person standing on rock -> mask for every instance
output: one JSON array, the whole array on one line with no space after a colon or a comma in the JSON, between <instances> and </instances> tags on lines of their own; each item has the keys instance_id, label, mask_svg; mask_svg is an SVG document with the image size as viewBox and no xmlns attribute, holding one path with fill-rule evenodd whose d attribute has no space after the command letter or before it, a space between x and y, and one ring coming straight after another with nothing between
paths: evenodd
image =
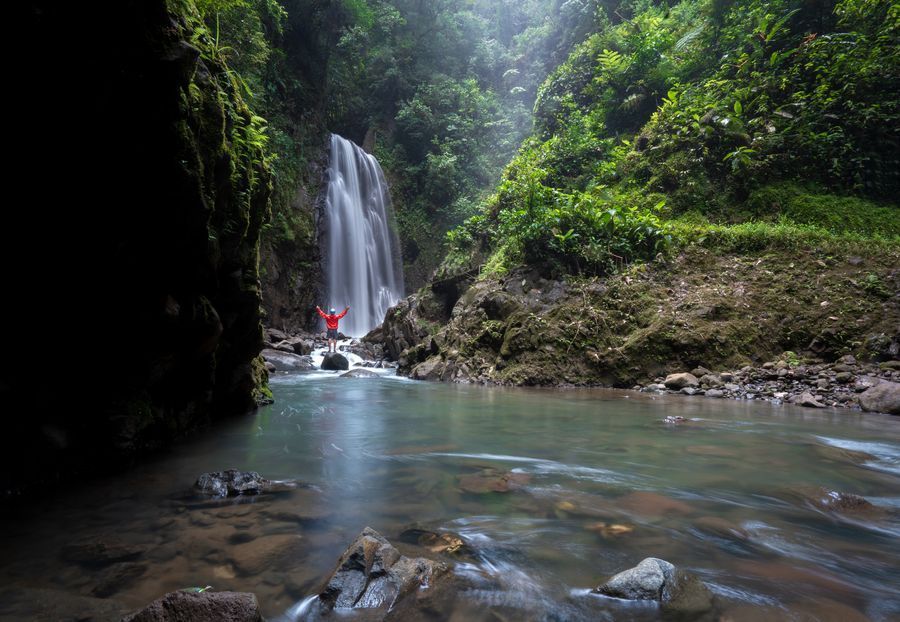
<instances>
[{"instance_id":1,"label":"person standing on rock","mask_svg":"<svg viewBox=\"0 0 900 622\"><path fill-rule=\"evenodd\" d=\"M342 313L337 314L333 307L327 315L318 305L316 309L318 313L326 322L329 352L336 352L336 343L338 336L338 321L345 316L351 307L347 306Z\"/></svg>"}]
</instances>

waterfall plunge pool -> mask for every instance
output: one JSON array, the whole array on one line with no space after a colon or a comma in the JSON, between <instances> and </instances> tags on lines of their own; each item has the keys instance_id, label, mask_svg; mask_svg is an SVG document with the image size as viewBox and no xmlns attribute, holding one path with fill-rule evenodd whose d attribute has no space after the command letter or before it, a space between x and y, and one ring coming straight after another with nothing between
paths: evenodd
<instances>
[{"instance_id":1,"label":"waterfall plunge pool","mask_svg":"<svg viewBox=\"0 0 900 622\"><path fill-rule=\"evenodd\" d=\"M900 420L887 416L678 396L655 396L621 391L508 389L424 383L389 376L361 380L319 372L273 377L276 404L226 423L136 469L21 508L3 521L1 620L41 619L55 593L104 598L135 610L169 591L190 586L255 592L268 619L304 619L299 604L322 587L342 552L367 525L394 541L410 524L457 533L474 552L453 571L485 578L483 589L461 591L451 609L421 619L472 620L659 620L656 607L597 597L587 592L606 577L650 556L661 557L700 576L718 597L724 620L896 620L900 615L900 546ZM294 479L305 485L288 494L199 504L189 491L198 474L232 467L257 471L271 479ZM67 545L85 539L109 540L140 552L124 572L119 564L94 569L66 558ZM859 515L827 512L810 503L809 491L821 486L866 497L876 511ZM467 492L464 478L487 469L517 473L523 487L507 492ZM666 425L667 415L689 418L684 425ZM601 524L627 527L616 533Z\"/></svg>"}]
</instances>

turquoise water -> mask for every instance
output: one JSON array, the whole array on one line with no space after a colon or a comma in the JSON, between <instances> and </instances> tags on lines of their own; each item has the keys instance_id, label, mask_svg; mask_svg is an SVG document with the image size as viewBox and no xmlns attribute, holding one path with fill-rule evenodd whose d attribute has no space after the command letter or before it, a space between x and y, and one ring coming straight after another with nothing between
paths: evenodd
<instances>
[{"instance_id":1,"label":"turquoise water","mask_svg":"<svg viewBox=\"0 0 900 622\"><path fill-rule=\"evenodd\" d=\"M886 416L710 399L597 390L525 390L419 383L397 378L354 379L318 372L274 378L275 405L224 425L138 469L46 503L28 519L5 526L0 580L5 584L89 595L104 577L60 559L61 548L78 538L111 537L141 547L144 571L108 597L133 609L172 589L195 585L256 592L268 618L303 619L298 603L321 588L344 549L367 524L395 542L410 525L457 534L472 552L456 562L455 574L468 580L445 620L661 620L657 609L594 596L587 592L608 576L650 556L661 557L700 576L718 597L722 619L900 619L900 546L900 420ZM231 467L258 471L266 477L302 482L295 492L223 504L200 504L188 492L199 473ZM841 514L821 510L811 501L821 487L864 496L876 506L871 512ZM515 484L507 492L479 492L479 485L505 475ZM665 424L666 417L687 417L685 424Z\"/></svg>"}]
</instances>

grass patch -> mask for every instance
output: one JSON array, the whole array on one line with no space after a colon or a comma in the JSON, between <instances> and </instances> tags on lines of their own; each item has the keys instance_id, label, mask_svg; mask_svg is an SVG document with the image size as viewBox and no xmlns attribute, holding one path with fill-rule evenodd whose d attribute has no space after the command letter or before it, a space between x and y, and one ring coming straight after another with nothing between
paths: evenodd
<instances>
[{"instance_id":1,"label":"grass patch","mask_svg":"<svg viewBox=\"0 0 900 622\"><path fill-rule=\"evenodd\" d=\"M880 204L858 197L837 195L821 192L813 186L806 187L793 183L782 183L765 186L751 193L746 205L748 213L755 219L787 218L796 223L816 226L833 233L854 233L891 238L900 236L900 207Z\"/></svg>"},{"instance_id":2,"label":"grass patch","mask_svg":"<svg viewBox=\"0 0 900 622\"><path fill-rule=\"evenodd\" d=\"M722 252L749 253L770 249L785 250L797 250L816 247L826 250L857 252L869 254L876 250L900 251L900 236L868 235L850 231L836 233L820 226L796 223L785 217L776 222L752 221L734 225L727 225L699 223L695 220L675 220L670 222L674 238L683 245L694 244Z\"/></svg>"}]
</instances>

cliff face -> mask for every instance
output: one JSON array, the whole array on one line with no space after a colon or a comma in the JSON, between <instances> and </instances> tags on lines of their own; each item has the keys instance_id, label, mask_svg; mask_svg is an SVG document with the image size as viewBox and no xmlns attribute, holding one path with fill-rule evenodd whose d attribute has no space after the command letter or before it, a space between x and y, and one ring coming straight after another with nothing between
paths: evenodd
<instances>
[{"instance_id":1,"label":"cliff face","mask_svg":"<svg viewBox=\"0 0 900 622\"><path fill-rule=\"evenodd\" d=\"M629 388L667 374L703 366L719 370L735 370L782 357L786 351L809 362L832 362L847 354L874 363L895 359L900 341L900 279L897 250L880 248L778 249L739 253L708 250L694 245L669 258L630 266L618 274L603 278L548 278L535 268L522 267L501 276L455 282L448 278L430 285L389 311L382 332L386 352L399 361L400 372L419 379L511 385L599 385Z\"/></svg>"},{"instance_id":2,"label":"cliff face","mask_svg":"<svg viewBox=\"0 0 900 622\"><path fill-rule=\"evenodd\" d=\"M262 345L258 265L260 231L267 218L271 179L262 120L253 116L241 96L238 78L225 65L213 35L204 29L190 2L154 0L76 4L47 1L28 2L23 28L29 49L16 63L22 74L13 76L25 101L12 138L22 148L13 175L32 195L9 217L7 234L34 239L40 259L4 244L4 264L17 266L7 281L19 317L4 323L6 349L0 395L9 415L2 475L7 494L34 483L67 478L102 464L104 469L231 413L249 411L268 391L258 354ZM43 346L35 346L35 333L24 325L60 335Z\"/></svg>"}]
</instances>

